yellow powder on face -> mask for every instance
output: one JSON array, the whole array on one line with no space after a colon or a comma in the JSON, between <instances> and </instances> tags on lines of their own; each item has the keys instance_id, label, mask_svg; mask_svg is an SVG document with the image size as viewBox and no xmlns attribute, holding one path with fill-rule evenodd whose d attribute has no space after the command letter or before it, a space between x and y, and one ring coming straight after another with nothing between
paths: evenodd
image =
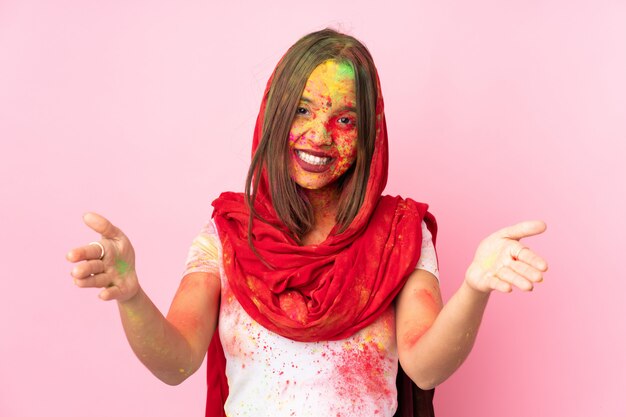
<instances>
[{"instance_id":1,"label":"yellow powder on face","mask_svg":"<svg viewBox=\"0 0 626 417\"><path fill-rule=\"evenodd\" d=\"M290 174L297 184L306 189L319 189L334 182L346 172L356 159L358 134L355 108L356 104L356 90L354 72L350 64L329 60L317 66L312 72L308 79L303 92L300 106L304 108L304 112L295 116L290 132L290 147L306 151L311 149L324 150L331 153L335 159L329 169L320 173L305 171L293 159L290 163Z\"/></svg>"},{"instance_id":2,"label":"yellow powder on face","mask_svg":"<svg viewBox=\"0 0 626 417\"><path fill-rule=\"evenodd\" d=\"M305 92L328 99L326 103L332 106L348 105L349 104L354 105L356 100L354 72L349 64L345 63L339 63L332 60L328 60L316 67L310 76L305 88Z\"/></svg>"}]
</instances>

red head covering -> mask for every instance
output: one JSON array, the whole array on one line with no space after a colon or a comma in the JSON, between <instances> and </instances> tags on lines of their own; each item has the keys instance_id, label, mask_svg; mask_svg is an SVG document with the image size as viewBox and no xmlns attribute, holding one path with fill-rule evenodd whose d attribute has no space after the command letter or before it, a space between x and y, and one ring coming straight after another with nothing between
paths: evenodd
<instances>
[{"instance_id":1,"label":"red head covering","mask_svg":"<svg viewBox=\"0 0 626 417\"><path fill-rule=\"evenodd\" d=\"M271 331L293 340L307 342L344 339L375 321L391 304L419 260L422 239L421 221L425 220L435 240L436 224L433 216L427 212L427 205L399 197L381 196L387 180L388 160L387 134L382 96L377 77L378 99L376 105L376 138L364 202L359 212L344 232L337 234L338 225L320 245L300 246L286 230L272 207L267 176L263 174L258 187L255 207L259 215L269 222L253 221L254 245L259 254L276 268L271 270L254 254L247 241L249 213L242 193L225 192L213 202L214 210L213 214L223 248L223 263L230 287L245 311L256 321ZM226 398L228 388L222 373L215 374L214 370L224 365L223 352L215 335L209 349L208 370L209 385L220 389L209 389L208 406ZM272 82L270 77L254 130L253 154L257 149L262 133L267 94Z\"/></svg>"}]
</instances>

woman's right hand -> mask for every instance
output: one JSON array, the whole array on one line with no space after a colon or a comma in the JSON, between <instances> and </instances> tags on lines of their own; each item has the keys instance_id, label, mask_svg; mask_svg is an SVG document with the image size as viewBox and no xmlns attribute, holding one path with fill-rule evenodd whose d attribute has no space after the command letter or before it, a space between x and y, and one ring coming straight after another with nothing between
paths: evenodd
<instances>
[{"instance_id":1,"label":"woman's right hand","mask_svg":"<svg viewBox=\"0 0 626 417\"><path fill-rule=\"evenodd\" d=\"M67 260L74 263L81 262L72 269L71 274L74 278L74 283L81 288L104 288L98 295L103 300L117 300L121 302L129 300L139 292L139 285L135 269L135 255L134 250L129 240L124 233L105 218L95 213L87 213L82 217L86 225L101 235L100 243L104 248L104 256L100 259L102 251L99 245L90 244L70 250L66 256Z\"/></svg>"}]
</instances>

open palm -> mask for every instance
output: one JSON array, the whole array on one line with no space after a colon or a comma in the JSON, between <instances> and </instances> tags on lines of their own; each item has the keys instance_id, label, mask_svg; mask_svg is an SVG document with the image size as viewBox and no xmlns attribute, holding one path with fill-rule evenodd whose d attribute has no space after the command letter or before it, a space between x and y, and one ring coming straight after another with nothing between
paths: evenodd
<instances>
[{"instance_id":1,"label":"open palm","mask_svg":"<svg viewBox=\"0 0 626 417\"><path fill-rule=\"evenodd\" d=\"M112 300L125 301L131 298L138 292L139 286L135 270L135 254L131 243L124 233L105 218L95 213L87 213L82 217L86 225L101 235L100 243L104 249L104 255L101 259L102 249L96 244L90 244L73 249L65 257L71 262L81 262L74 267L71 273L77 286L85 288L105 288L98 294L102 300Z\"/></svg>"},{"instance_id":2,"label":"open palm","mask_svg":"<svg viewBox=\"0 0 626 417\"><path fill-rule=\"evenodd\" d=\"M533 284L543 281L543 274L547 269L546 261L530 249L521 244L520 239L542 233L546 230L546 224L541 221L526 221L512 226L506 227L492 234L483 240L478 247L474 259L467 270L465 280L468 285L476 290L487 293L496 290L502 292L511 292L514 286L525 291L533 290Z\"/></svg>"}]
</instances>

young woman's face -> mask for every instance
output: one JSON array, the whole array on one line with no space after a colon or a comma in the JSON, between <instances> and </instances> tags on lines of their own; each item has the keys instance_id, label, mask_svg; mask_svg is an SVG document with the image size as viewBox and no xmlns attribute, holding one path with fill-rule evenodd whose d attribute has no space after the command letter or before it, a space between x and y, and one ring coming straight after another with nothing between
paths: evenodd
<instances>
[{"instance_id":1,"label":"young woman's face","mask_svg":"<svg viewBox=\"0 0 626 417\"><path fill-rule=\"evenodd\" d=\"M308 79L294 118L289 137L289 148L290 156L289 165L290 175L299 186L308 189L320 189L334 182L346 172L355 161L357 152L356 95L354 71L349 64L329 60L317 66Z\"/></svg>"}]
</instances>

